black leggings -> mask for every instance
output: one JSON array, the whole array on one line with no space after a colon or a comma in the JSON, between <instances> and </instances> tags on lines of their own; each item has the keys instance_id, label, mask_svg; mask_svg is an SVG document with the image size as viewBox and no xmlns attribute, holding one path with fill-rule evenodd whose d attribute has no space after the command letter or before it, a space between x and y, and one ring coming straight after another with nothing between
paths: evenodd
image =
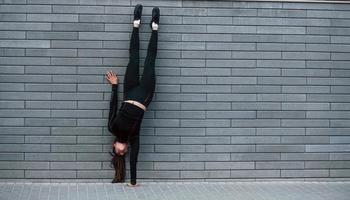
<instances>
[{"instance_id":1,"label":"black leggings","mask_svg":"<svg viewBox=\"0 0 350 200\"><path fill-rule=\"evenodd\" d=\"M157 51L157 44L158 36L157 31L152 31L150 40L149 42L147 54L144 65L144 69L141 81L139 81L139 28L134 27L132 33L130 43L129 56L130 56L124 79L124 100L134 100L139 102L148 107L153 97L154 92L155 88L155 62Z\"/></svg>"},{"instance_id":2,"label":"black leggings","mask_svg":"<svg viewBox=\"0 0 350 200\"><path fill-rule=\"evenodd\" d=\"M143 75L140 82L139 78L139 28L134 27L132 33L130 43L129 56L129 63L128 63L124 79L124 93L123 100L134 100L139 102L148 107L153 97L154 92L155 88L155 62L157 51L157 44L158 36L157 31L152 30L151 36L148 47L147 55L145 61ZM139 133L130 142L130 171L131 183L134 184L136 183L136 167L138 158L139 150Z\"/></svg>"}]
</instances>

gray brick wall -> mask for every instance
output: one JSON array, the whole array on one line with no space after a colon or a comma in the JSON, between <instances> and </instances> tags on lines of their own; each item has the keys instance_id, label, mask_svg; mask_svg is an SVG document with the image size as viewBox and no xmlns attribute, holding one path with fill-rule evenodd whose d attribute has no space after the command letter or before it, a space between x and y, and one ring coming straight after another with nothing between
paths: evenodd
<instances>
[{"instance_id":1,"label":"gray brick wall","mask_svg":"<svg viewBox=\"0 0 350 200\"><path fill-rule=\"evenodd\" d=\"M145 115L141 132L141 146L138 166L140 179L172 180L178 179L214 180L219 179L346 178L350 176L350 4L224 1L149 0L1 0L0 12L0 176L1 180L14 179L96 179L109 181L114 174L109 164L111 143L113 138L106 128L110 87L104 79L104 73L112 68L123 81L127 61L133 6L141 1L144 6L144 15L141 30L141 56L144 61L150 31L148 24L152 7L158 5L161 10L161 25L159 31L159 53L156 63L157 85L154 99ZM119 90L121 99L123 91L122 83Z\"/></svg>"}]
</instances>

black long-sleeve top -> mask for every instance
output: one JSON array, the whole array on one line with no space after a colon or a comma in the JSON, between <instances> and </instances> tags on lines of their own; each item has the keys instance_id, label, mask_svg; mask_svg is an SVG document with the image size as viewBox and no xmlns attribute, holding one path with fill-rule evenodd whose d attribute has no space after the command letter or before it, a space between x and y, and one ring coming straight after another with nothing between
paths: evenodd
<instances>
[{"instance_id":1,"label":"black long-sleeve top","mask_svg":"<svg viewBox=\"0 0 350 200\"><path fill-rule=\"evenodd\" d=\"M112 92L110 102L110 106L109 119L108 128L111 133L116 136L115 140L122 143L126 143L134 139L134 137L138 136L140 131L141 122L144 114L144 110L135 105L126 102L122 102L118 112L117 113L118 93L117 95L118 88L118 84L112 84Z\"/></svg>"}]
</instances>

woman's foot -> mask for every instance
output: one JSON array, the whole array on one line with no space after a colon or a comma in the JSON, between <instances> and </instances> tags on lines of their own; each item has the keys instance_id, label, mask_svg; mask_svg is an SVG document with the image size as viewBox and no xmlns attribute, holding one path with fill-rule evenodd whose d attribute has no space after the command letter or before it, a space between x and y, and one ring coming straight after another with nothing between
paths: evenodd
<instances>
[{"instance_id":1,"label":"woman's foot","mask_svg":"<svg viewBox=\"0 0 350 200\"><path fill-rule=\"evenodd\" d=\"M109 83L113 85L114 84L118 84L118 78L116 74L112 71L108 71L106 74L106 77L105 77L108 81Z\"/></svg>"},{"instance_id":2,"label":"woman's foot","mask_svg":"<svg viewBox=\"0 0 350 200\"><path fill-rule=\"evenodd\" d=\"M141 20L142 12L142 8L143 8L141 4L138 4L135 6L134 13L133 27L138 28L139 28Z\"/></svg>"},{"instance_id":3,"label":"woman's foot","mask_svg":"<svg viewBox=\"0 0 350 200\"><path fill-rule=\"evenodd\" d=\"M152 30L158 30L159 21L160 15L160 11L158 7L154 7L152 11L152 18L150 24L150 28L151 26Z\"/></svg>"}]
</instances>

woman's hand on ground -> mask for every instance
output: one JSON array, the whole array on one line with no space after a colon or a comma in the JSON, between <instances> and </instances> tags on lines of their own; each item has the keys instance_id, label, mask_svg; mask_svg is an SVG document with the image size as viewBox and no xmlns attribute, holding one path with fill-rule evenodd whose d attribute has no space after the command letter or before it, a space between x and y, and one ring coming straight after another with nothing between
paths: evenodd
<instances>
[{"instance_id":1,"label":"woman's hand on ground","mask_svg":"<svg viewBox=\"0 0 350 200\"><path fill-rule=\"evenodd\" d=\"M127 183L127 186L132 187L136 187L140 185L137 183L134 185L130 184L132 183Z\"/></svg>"},{"instance_id":2,"label":"woman's hand on ground","mask_svg":"<svg viewBox=\"0 0 350 200\"><path fill-rule=\"evenodd\" d=\"M111 70L106 73L106 77L105 77L109 82L111 84L118 84L118 78L116 74L112 71Z\"/></svg>"}]
</instances>

